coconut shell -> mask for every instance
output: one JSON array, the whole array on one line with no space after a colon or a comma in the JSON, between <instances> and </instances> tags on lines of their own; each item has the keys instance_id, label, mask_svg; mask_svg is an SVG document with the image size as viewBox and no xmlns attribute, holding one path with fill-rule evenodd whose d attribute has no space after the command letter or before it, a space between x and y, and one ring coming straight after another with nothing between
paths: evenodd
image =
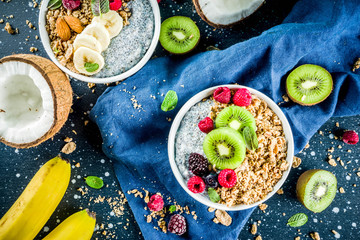
<instances>
[{"instance_id":1,"label":"coconut shell","mask_svg":"<svg viewBox=\"0 0 360 240\"><path fill-rule=\"evenodd\" d=\"M193 3L195 7L196 11L201 18L207 23L217 29L220 28L229 28L233 26L238 24L249 17L255 12L263 5L265 1L263 1L263 2L257 9L253 11L253 13L248 16L237 21L227 25L217 24L210 21L206 16L202 10L199 3L199 0L193 0Z\"/></svg>"},{"instance_id":2,"label":"coconut shell","mask_svg":"<svg viewBox=\"0 0 360 240\"><path fill-rule=\"evenodd\" d=\"M12 147L17 148L30 148L38 145L52 137L60 130L67 120L69 115L70 111L72 105L73 93L68 76L64 73L51 61L45 58L39 56L27 54L18 54L12 55L0 59L0 64L11 61L23 62L31 65L40 72L48 84L51 90L52 95L54 102L54 121L49 131L38 139L32 142L27 143L19 144L8 142L0 136L0 142Z\"/></svg>"}]
</instances>

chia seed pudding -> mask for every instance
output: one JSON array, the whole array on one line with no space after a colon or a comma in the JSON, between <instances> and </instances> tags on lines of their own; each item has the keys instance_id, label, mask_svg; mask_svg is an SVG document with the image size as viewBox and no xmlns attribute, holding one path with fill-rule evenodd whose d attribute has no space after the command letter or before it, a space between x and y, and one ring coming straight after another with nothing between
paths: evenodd
<instances>
[{"instance_id":1,"label":"chia seed pudding","mask_svg":"<svg viewBox=\"0 0 360 240\"><path fill-rule=\"evenodd\" d=\"M267 105L265 101L253 94L250 106L243 107L253 115L256 123L256 133L258 140L258 148L254 150L246 149L246 154L244 160L238 167L234 169L237 177L236 184L230 188L222 187L221 184L215 189L221 199L218 203L227 205L229 207L241 204L252 204L262 200L272 191L277 182L281 179L283 172L287 170L290 164L286 161L287 153L287 143L283 129L281 120ZM180 124L175 137L175 162L183 178L187 181L195 175L189 169L189 165L188 160L191 153L197 153L206 157L203 148L203 143L207 134L200 131L198 124L202 119L209 117L215 122L216 116L224 109L230 106L234 106L234 103L223 104L216 101L211 96L193 105L184 116ZM218 174L221 170L216 169L209 161L209 171L213 174ZM200 195L209 197L206 190Z\"/></svg>"}]
</instances>

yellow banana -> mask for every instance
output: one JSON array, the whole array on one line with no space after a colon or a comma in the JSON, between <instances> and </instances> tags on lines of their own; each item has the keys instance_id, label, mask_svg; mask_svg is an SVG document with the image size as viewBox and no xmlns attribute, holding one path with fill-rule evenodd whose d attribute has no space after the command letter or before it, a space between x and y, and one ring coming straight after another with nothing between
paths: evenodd
<instances>
[{"instance_id":1,"label":"yellow banana","mask_svg":"<svg viewBox=\"0 0 360 240\"><path fill-rule=\"evenodd\" d=\"M71 167L69 162L58 157L55 157L44 164L32 179L20 196L4 216L0 219L0 240L33 240L48 220L58 205L65 193L70 180L71 171Z\"/></svg>"},{"instance_id":2,"label":"yellow banana","mask_svg":"<svg viewBox=\"0 0 360 240\"><path fill-rule=\"evenodd\" d=\"M95 220L96 215L87 209L85 209L74 214L70 216L66 219L42 240L90 240L93 234L95 226L96 218Z\"/></svg>"}]
</instances>

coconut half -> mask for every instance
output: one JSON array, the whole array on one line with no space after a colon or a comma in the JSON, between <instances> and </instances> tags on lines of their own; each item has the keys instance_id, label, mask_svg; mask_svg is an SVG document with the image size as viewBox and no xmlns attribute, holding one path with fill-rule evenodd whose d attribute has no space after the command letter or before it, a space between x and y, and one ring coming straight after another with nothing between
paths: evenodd
<instances>
[{"instance_id":1,"label":"coconut half","mask_svg":"<svg viewBox=\"0 0 360 240\"><path fill-rule=\"evenodd\" d=\"M216 28L229 27L233 25L238 23L253 13L263 4L264 0L193 0L196 10L200 17L210 25Z\"/></svg>"},{"instance_id":2,"label":"coconut half","mask_svg":"<svg viewBox=\"0 0 360 240\"><path fill-rule=\"evenodd\" d=\"M12 147L19 148L28 148L36 146L54 136L60 129L66 121L68 117L72 103L72 89L68 77L53 63L49 60L38 56L25 54L7 56L0 60L0 141Z\"/></svg>"}]
</instances>

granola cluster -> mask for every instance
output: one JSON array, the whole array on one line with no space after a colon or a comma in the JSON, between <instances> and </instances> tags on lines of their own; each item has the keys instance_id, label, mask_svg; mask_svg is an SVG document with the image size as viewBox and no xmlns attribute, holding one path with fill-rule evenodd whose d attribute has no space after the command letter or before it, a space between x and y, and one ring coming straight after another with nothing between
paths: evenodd
<instances>
[{"instance_id":1,"label":"granola cluster","mask_svg":"<svg viewBox=\"0 0 360 240\"><path fill-rule=\"evenodd\" d=\"M281 121L277 115L269 108L266 102L252 94L252 103L245 108L252 113L256 121L257 130L256 132L258 137L259 145L258 149L253 151L247 150L244 161L235 171L238 179L236 185L232 188L219 187L217 191L221 198L220 203L225 204L229 207L240 204L252 204L265 198L269 192L273 191L273 188L281 178L284 171L288 169L289 165L286 160L287 154L287 145ZM217 103L211 108L211 118L215 119L217 114L224 108L230 105Z\"/></svg>"}]
</instances>

